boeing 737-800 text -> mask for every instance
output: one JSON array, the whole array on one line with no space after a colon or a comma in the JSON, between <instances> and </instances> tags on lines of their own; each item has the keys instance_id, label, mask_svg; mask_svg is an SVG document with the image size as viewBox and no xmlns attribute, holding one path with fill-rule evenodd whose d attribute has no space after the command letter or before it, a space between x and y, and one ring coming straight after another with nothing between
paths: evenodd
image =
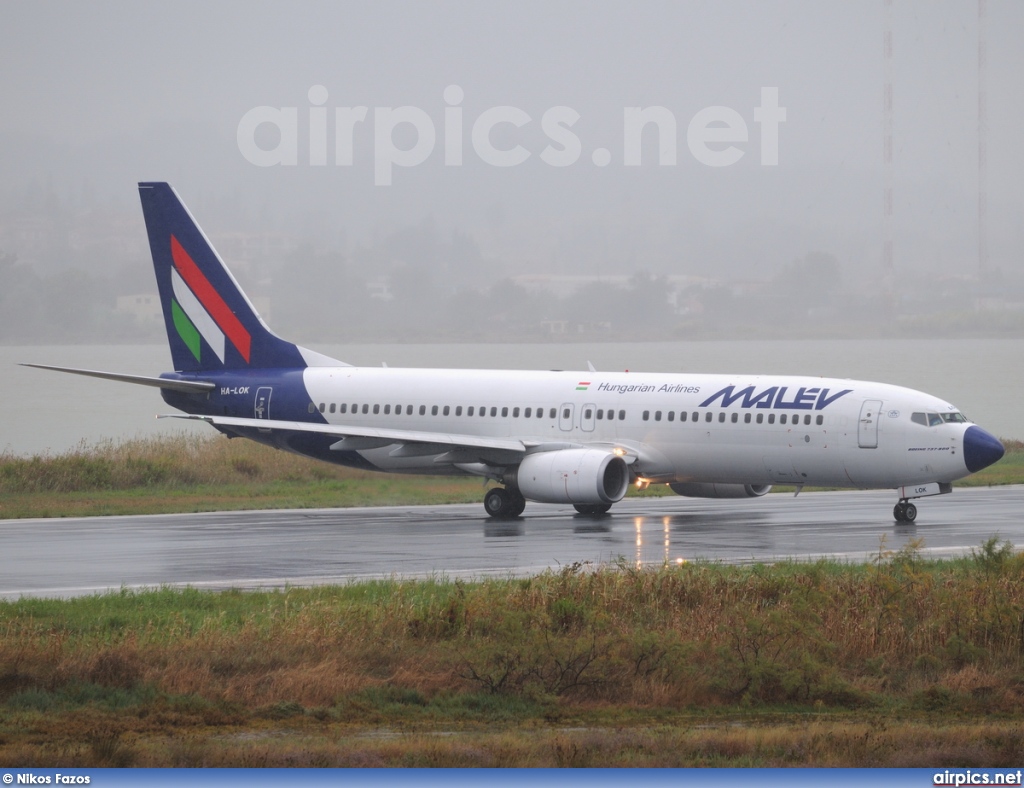
<instances>
[{"instance_id":1,"label":"boeing 737-800 text","mask_svg":"<svg viewBox=\"0 0 1024 788\"><path fill-rule=\"evenodd\" d=\"M667 484L679 495L712 498L757 497L777 485L896 489L895 520L912 522L918 513L911 499L951 492L951 482L993 464L1004 455L1003 445L952 405L929 394L892 385L841 379L739 375L365 368L348 365L278 338L265 324L174 190L167 183L140 183L139 189L175 372L150 377L46 366L50 369L157 387L168 405L223 432L336 464L378 471L479 476L501 484L486 491L483 503L489 517L520 516L527 501L573 505L581 514L603 514L626 494L629 485Z\"/></svg>"}]
</instances>

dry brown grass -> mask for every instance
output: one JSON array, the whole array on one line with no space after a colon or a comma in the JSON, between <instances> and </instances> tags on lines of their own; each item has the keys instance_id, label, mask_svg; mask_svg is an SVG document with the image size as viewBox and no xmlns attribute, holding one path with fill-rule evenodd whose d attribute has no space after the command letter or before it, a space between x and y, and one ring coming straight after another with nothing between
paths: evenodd
<instances>
[{"instance_id":1,"label":"dry brown grass","mask_svg":"<svg viewBox=\"0 0 1024 788\"><path fill-rule=\"evenodd\" d=\"M358 763L398 765L786 765L1002 765L1024 756L1020 710L1024 701L1024 558L1006 545L990 541L962 562L925 562L912 547L863 567L826 563L747 568L700 564L644 571L625 565L591 571L574 566L532 578L480 582L398 581L252 594L165 591L117 594L62 602L25 600L0 607L0 764L99 765L329 765ZM453 739L426 735L437 728L463 732ZM411 731L411 735L368 737L366 731ZM724 714L744 722L733 728L718 722Z\"/></svg>"}]
</instances>

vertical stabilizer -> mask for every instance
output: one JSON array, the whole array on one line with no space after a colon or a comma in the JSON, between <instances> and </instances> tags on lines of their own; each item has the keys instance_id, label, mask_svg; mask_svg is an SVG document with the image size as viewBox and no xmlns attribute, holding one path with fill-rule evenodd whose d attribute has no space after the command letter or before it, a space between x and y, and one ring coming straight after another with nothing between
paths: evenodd
<instances>
[{"instance_id":1,"label":"vertical stabilizer","mask_svg":"<svg viewBox=\"0 0 1024 788\"><path fill-rule=\"evenodd\" d=\"M264 323L201 229L171 186L166 183L139 183L139 190L173 363L176 371L191 372L254 368L303 368L309 365L306 357L314 355L275 335Z\"/></svg>"}]
</instances>

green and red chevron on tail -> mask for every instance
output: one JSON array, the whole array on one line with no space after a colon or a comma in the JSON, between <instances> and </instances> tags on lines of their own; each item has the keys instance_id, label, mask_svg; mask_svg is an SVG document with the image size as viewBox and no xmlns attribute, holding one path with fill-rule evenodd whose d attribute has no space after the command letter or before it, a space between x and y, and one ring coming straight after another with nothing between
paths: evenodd
<instances>
[{"instance_id":1,"label":"green and red chevron on tail","mask_svg":"<svg viewBox=\"0 0 1024 788\"><path fill-rule=\"evenodd\" d=\"M223 365L226 337L246 362L250 361L251 336L182 246L175 236L170 237L173 265L171 275L174 297L171 304L174 322L180 336L193 353L197 362L201 362L199 337L205 339Z\"/></svg>"}]
</instances>

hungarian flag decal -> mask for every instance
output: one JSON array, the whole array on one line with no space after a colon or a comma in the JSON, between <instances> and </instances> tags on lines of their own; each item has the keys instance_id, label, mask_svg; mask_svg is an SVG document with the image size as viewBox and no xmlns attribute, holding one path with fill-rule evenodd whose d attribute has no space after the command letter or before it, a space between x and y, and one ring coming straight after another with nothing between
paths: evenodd
<instances>
[{"instance_id":1,"label":"hungarian flag decal","mask_svg":"<svg viewBox=\"0 0 1024 788\"><path fill-rule=\"evenodd\" d=\"M246 362L250 362L251 336L173 234L171 240L171 249L174 266L171 272L173 296L171 304L173 322L180 337L199 362L202 337L224 364L226 340L230 342Z\"/></svg>"}]
</instances>

